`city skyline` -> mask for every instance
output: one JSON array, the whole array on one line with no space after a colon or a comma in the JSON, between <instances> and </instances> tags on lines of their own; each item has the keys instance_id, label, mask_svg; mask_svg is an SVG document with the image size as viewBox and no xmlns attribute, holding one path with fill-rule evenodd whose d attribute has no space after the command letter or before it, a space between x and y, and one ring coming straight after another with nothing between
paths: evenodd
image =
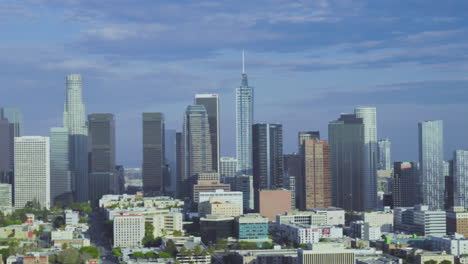
<instances>
[{"instance_id":1,"label":"city skyline","mask_svg":"<svg viewBox=\"0 0 468 264\"><path fill-rule=\"evenodd\" d=\"M49 128L62 125L60 113L63 103L63 76L75 72L83 75L83 94L88 113L110 112L116 115L117 149L117 163L132 167L139 166L142 158L141 149L140 113L145 112L165 112L167 128L179 129L182 125L181 114L196 93L216 93L220 95L221 137L221 156L235 156L235 133L234 90L239 81L241 49L245 48L250 82L256 89L256 112L254 122L283 123L285 153L296 151L295 140L297 131L318 130L327 136L327 124L341 112L351 112L353 108L362 105L376 106L380 114L378 128L381 137L392 140L395 160L417 160L417 123L424 120L444 120L446 135L445 159L449 159L454 149L468 147L462 136L466 125L458 122L456 116L468 114L464 103L467 99L463 45L467 28L466 3L457 0L449 9L439 2L429 6L417 4L411 8L400 2L389 8L388 4L366 1L358 3L344 3L340 1L319 1L315 3L289 3L280 0L277 5L267 5L263 13L258 3L248 3L243 11L245 21L231 14L240 7L227 3L206 2L192 5L171 4L178 12L171 11L164 1L136 6L124 1L111 9L107 0L95 5L65 2L54 6L16 3L11 4L25 16L6 16L0 26L11 35L0 54L4 61L14 62L8 69L8 76L2 76L2 92L12 95L4 105L18 107L24 114L26 135L48 135ZM195 26L193 31L209 38L191 38L183 42L179 39L192 30L175 32L170 24ZM44 32L31 44L18 43L23 39L22 32ZM163 43L143 37L153 31L167 37ZM35 25L31 22L48 15L47 25ZM161 10L160 16L146 17L146 10ZM139 46L142 42L151 44L140 48L152 58L142 58ZM49 30L41 31L41 26L54 26L61 35ZM118 101L118 105L105 102L102 98ZM278 19L268 16L269 12L278 12ZM345 32L360 32L351 38ZM14 81L25 75L29 78L20 82ZM34 10L44 11L33 16ZM134 23L125 25L129 18ZM41 51L32 55L31 50ZM239 32L235 38L231 32ZM330 31L334 34L320 34Z\"/></svg>"}]
</instances>

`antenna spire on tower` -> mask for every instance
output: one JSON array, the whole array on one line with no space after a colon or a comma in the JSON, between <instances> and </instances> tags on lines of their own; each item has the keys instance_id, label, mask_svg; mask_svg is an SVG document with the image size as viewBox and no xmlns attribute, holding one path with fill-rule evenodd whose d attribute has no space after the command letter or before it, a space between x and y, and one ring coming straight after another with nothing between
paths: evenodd
<instances>
[{"instance_id":1,"label":"antenna spire on tower","mask_svg":"<svg viewBox=\"0 0 468 264\"><path fill-rule=\"evenodd\" d=\"M244 48L242 51L242 74L245 74L245 61L244 52Z\"/></svg>"}]
</instances>

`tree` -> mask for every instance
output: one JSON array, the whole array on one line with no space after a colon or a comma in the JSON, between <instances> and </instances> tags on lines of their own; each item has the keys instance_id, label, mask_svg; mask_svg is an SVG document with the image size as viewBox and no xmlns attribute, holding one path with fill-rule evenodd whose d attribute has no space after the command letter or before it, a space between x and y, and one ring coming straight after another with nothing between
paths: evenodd
<instances>
[{"instance_id":1,"label":"tree","mask_svg":"<svg viewBox=\"0 0 468 264\"><path fill-rule=\"evenodd\" d=\"M177 249L175 244L173 240L168 240L166 243L166 248L167 254L168 252L171 256L175 257L177 253Z\"/></svg>"},{"instance_id":2,"label":"tree","mask_svg":"<svg viewBox=\"0 0 468 264\"><path fill-rule=\"evenodd\" d=\"M170 254L166 252L159 252L158 254L158 258L172 258L171 254Z\"/></svg>"},{"instance_id":3,"label":"tree","mask_svg":"<svg viewBox=\"0 0 468 264\"><path fill-rule=\"evenodd\" d=\"M193 254L198 256L201 255L203 250L202 249L199 245L196 245L193 250Z\"/></svg>"},{"instance_id":4,"label":"tree","mask_svg":"<svg viewBox=\"0 0 468 264\"><path fill-rule=\"evenodd\" d=\"M92 246L87 246L85 247L81 247L79 251L79 253L84 254L82 253L87 254L93 258L98 258L100 256L99 251L96 247Z\"/></svg>"},{"instance_id":5,"label":"tree","mask_svg":"<svg viewBox=\"0 0 468 264\"><path fill-rule=\"evenodd\" d=\"M269 242L263 242L261 248L264 249L271 249L273 248L273 244Z\"/></svg>"},{"instance_id":6,"label":"tree","mask_svg":"<svg viewBox=\"0 0 468 264\"><path fill-rule=\"evenodd\" d=\"M441 264L452 264L452 262L448 260L444 260L439 263Z\"/></svg>"},{"instance_id":7,"label":"tree","mask_svg":"<svg viewBox=\"0 0 468 264\"><path fill-rule=\"evenodd\" d=\"M120 250L119 248L114 248L112 251L113 254L118 257L122 257L123 255Z\"/></svg>"},{"instance_id":8,"label":"tree","mask_svg":"<svg viewBox=\"0 0 468 264\"><path fill-rule=\"evenodd\" d=\"M53 223L53 227L56 228L60 228L64 226L65 226L65 221L63 217L62 216L58 216L54 219Z\"/></svg>"},{"instance_id":9,"label":"tree","mask_svg":"<svg viewBox=\"0 0 468 264\"><path fill-rule=\"evenodd\" d=\"M184 246L182 246L179 251L180 254L186 256L188 253L188 251L186 247Z\"/></svg>"},{"instance_id":10,"label":"tree","mask_svg":"<svg viewBox=\"0 0 468 264\"><path fill-rule=\"evenodd\" d=\"M433 260L427 260L429 261L425 261L424 264L437 264L437 261Z\"/></svg>"},{"instance_id":11,"label":"tree","mask_svg":"<svg viewBox=\"0 0 468 264\"><path fill-rule=\"evenodd\" d=\"M145 253L145 257L148 259L157 258L158 255L154 252L153 251L149 251Z\"/></svg>"},{"instance_id":12,"label":"tree","mask_svg":"<svg viewBox=\"0 0 468 264\"><path fill-rule=\"evenodd\" d=\"M304 249L308 247L308 245L304 243L302 243L298 245L299 248L303 248Z\"/></svg>"},{"instance_id":13,"label":"tree","mask_svg":"<svg viewBox=\"0 0 468 264\"><path fill-rule=\"evenodd\" d=\"M145 256L145 254L141 252L134 252L132 255L133 257L138 258L144 258Z\"/></svg>"},{"instance_id":14,"label":"tree","mask_svg":"<svg viewBox=\"0 0 468 264\"><path fill-rule=\"evenodd\" d=\"M179 237L184 235L183 234L182 232L178 230L174 230L173 232L173 236Z\"/></svg>"}]
</instances>

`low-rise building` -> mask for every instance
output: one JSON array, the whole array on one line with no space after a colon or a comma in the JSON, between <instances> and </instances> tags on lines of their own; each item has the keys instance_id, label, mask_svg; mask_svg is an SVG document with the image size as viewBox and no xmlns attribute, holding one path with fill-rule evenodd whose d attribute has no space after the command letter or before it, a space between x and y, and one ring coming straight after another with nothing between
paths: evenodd
<instances>
[{"instance_id":1,"label":"low-rise building","mask_svg":"<svg viewBox=\"0 0 468 264\"><path fill-rule=\"evenodd\" d=\"M453 235L455 236L443 237L431 237L430 240L431 245L431 249L439 251L444 251L448 253L456 256L463 255L468 255L468 239L466 239L462 236L458 235Z\"/></svg>"},{"instance_id":2,"label":"low-rise building","mask_svg":"<svg viewBox=\"0 0 468 264\"><path fill-rule=\"evenodd\" d=\"M416 264L425 264L429 262L427 261L435 261L435 263L440 263L443 261L449 261L449 263L454 263L455 259L453 255L447 254L443 252L439 254L440 253L430 252L423 252L425 253L418 254L415 256Z\"/></svg>"},{"instance_id":3,"label":"low-rise building","mask_svg":"<svg viewBox=\"0 0 468 264\"><path fill-rule=\"evenodd\" d=\"M372 241L381 239L381 228L379 227L374 227L370 226L370 224L363 221L356 221L351 223L350 227L351 231L351 235L352 237L370 241Z\"/></svg>"},{"instance_id":4,"label":"low-rise building","mask_svg":"<svg viewBox=\"0 0 468 264\"><path fill-rule=\"evenodd\" d=\"M243 193L239 191L231 191L227 192L223 190L218 189L213 192L200 192L199 195L199 203L207 202L208 200L208 203L210 199L215 197L224 201L227 202L240 205L242 208L243 206ZM243 209L242 212L243 214Z\"/></svg>"},{"instance_id":5,"label":"low-rise building","mask_svg":"<svg viewBox=\"0 0 468 264\"><path fill-rule=\"evenodd\" d=\"M71 230L55 230L51 232L51 239L52 241L59 240L72 240L73 238L73 231Z\"/></svg>"},{"instance_id":6,"label":"low-rise building","mask_svg":"<svg viewBox=\"0 0 468 264\"><path fill-rule=\"evenodd\" d=\"M258 191L258 197L255 197L256 201L255 205L261 215L267 217L271 221L276 221L276 215L285 213L291 211L291 191L283 189L281 190L262 190Z\"/></svg>"},{"instance_id":7,"label":"low-rise building","mask_svg":"<svg viewBox=\"0 0 468 264\"><path fill-rule=\"evenodd\" d=\"M394 215L392 210L383 210L385 211L365 212L363 214L362 220L367 223L372 227L380 227L382 233L383 232L389 232L387 233L393 232L394 219Z\"/></svg>"},{"instance_id":8,"label":"low-rise building","mask_svg":"<svg viewBox=\"0 0 468 264\"><path fill-rule=\"evenodd\" d=\"M144 215L145 221L151 223L154 229L153 233L154 237L160 237L168 234L172 234L174 231L178 231L183 232L183 218L182 213L178 212L168 212L164 211L156 213Z\"/></svg>"},{"instance_id":9,"label":"low-rise building","mask_svg":"<svg viewBox=\"0 0 468 264\"><path fill-rule=\"evenodd\" d=\"M463 207L455 207L450 211L448 211L446 216L447 226L447 233L452 234L456 233L461 234L468 238L468 214Z\"/></svg>"},{"instance_id":10,"label":"low-rise building","mask_svg":"<svg viewBox=\"0 0 468 264\"><path fill-rule=\"evenodd\" d=\"M200 219L200 229L202 240L205 244L209 244L216 243L219 239L223 239L231 237L234 237L234 217L230 217L217 215L208 215L205 217Z\"/></svg>"},{"instance_id":11,"label":"low-rise building","mask_svg":"<svg viewBox=\"0 0 468 264\"><path fill-rule=\"evenodd\" d=\"M238 239L243 240L259 240L268 239L268 219L258 214L247 214L242 216L236 217L235 222L235 234Z\"/></svg>"},{"instance_id":12,"label":"low-rise building","mask_svg":"<svg viewBox=\"0 0 468 264\"><path fill-rule=\"evenodd\" d=\"M184 255L178 254L176 257L176 261L181 264L211 264L211 256L209 255Z\"/></svg>"},{"instance_id":13,"label":"low-rise building","mask_svg":"<svg viewBox=\"0 0 468 264\"><path fill-rule=\"evenodd\" d=\"M79 212L70 210L65 210L65 224L68 225L78 225L79 221Z\"/></svg>"},{"instance_id":14,"label":"low-rise building","mask_svg":"<svg viewBox=\"0 0 468 264\"><path fill-rule=\"evenodd\" d=\"M288 249L274 248L276 249L260 250L237 250L232 252L234 256L235 263L242 264L297 264L297 255L298 257L297 249Z\"/></svg>"},{"instance_id":15,"label":"low-rise building","mask_svg":"<svg viewBox=\"0 0 468 264\"><path fill-rule=\"evenodd\" d=\"M135 195L127 195L129 194L115 195L111 194L105 195L99 200L99 206L104 209L109 208L124 208L139 207L160 209L177 208L183 207L184 203L183 201L166 196L148 197L144 197L140 192Z\"/></svg>"},{"instance_id":16,"label":"low-rise building","mask_svg":"<svg viewBox=\"0 0 468 264\"><path fill-rule=\"evenodd\" d=\"M337 226L341 225L341 226L345 224L345 212L343 209L334 207L331 207L327 208L318 208L312 209L312 211L319 215L324 215L326 218L326 225L333 226Z\"/></svg>"},{"instance_id":17,"label":"low-rise building","mask_svg":"<svg viewBox=\"0 0 468 264\"><path fill-rule=\"evenodd\" d=\"M343 244L339 243L319 243L312 245L311 249L307 250L300 249L298 252L298 264L314 264L318 263L323 264L355 264L355 255L353 251L345 249Z\"/></svg>"},{"instance_id":18,"label":"low-rise building","mask_svg":"<svg viewBox=\"0 0 468 264\"><path fill-rule=\"evenodd\" d=\"M114 217L113 229L114 243L114 247L138 247L142 245L142 240L145 234L145 218L141 215L123 215Z\"/></svg>"},{"instance_id":19,"label":"low-rise building","mask_svg":"<svg viewBox=\"0 0 468 264\"><path fill-rule=\"evenodd\" d=\"M280 238L298 244L315 243L319 242L321 238L328 239L339 239L343 237L343 230L341 227L331 226L321 226L309 225L297 223L285 223L278 226L278 231L275 235Z\"/></svg>"},{"instance_id":20,"label":"low-rise building","mask_svg":"<svg viewBox=\"0 0 468 264\"><path fill-rule=\"evenodd\" d=\"M416 206L414 213L414 225L416 233L420 235L429 236L436 236L441 237L446 235L446 211L430 211L427 206Z\"/></svg>"},{"instance_id":21,"label":"low-rise building","mask_svg":"<svg viewBox=\"0 0 468 264\"><path fill-rule=\"evenodd\" d=\"M308 225L327 225L327 215L321 214L311 211L290 211L292 212L287 212L283 214L280 214L276 216L276 224L281 225L279 224L288 223L296 223Z\"/></svg>"},{"instance_id":22,"label":"low-rise building","mask_svg":"<svg viewBox=\"0 0 468 264\"><path fill-rule=\"evenodd\" d=\"M204 217L209 214L213 214L220 215L230 216L234 217L239 216L242 214L242 206L236 203L227 202L217 197L213 197L206 201L201 203L200 202L198 207L199 215L200 217Z\"/></svg>"}]
</instances>

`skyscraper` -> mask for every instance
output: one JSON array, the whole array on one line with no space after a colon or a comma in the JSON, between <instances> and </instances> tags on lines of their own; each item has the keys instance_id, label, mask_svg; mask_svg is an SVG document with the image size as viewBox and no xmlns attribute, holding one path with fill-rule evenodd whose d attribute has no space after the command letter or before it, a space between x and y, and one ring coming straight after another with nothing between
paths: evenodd
<instances>
[{"instance_id":1,"label":"skyscraper","mask_svg":"<svg viewBox=\"0 0 468 264\"><path fill-rule=\"evenodd\" d=\"M364 175L363 180L364 202L365 210L373 210L377 208L377 158L378 154L377 131L377 125L376 108L372 107L359 107L355 109L355 114L357 118L362 118L364 127L364 142L363 171Z\"/></svg>"},{"instance_id":2,"label":"skyscraper","mask_svg":"<svg viewBox=\"0 0 468 264\"><path fill-rule=\"evenodd\" d=\"M444 197L445 179L443 171L443 123L440 119L435 121L423 121L418 124L419 132L419 149L420 171L420 179L422 190L422 204L429 206L430 210L444 209Z\"/></svg>"},{"instance_id":3,"label":"skyscraper","mask_svg":"<svg viewBox=\"0 0 468 264\"><path fill-rule=\"evenodd\" d=\"M69 132L67 128L59 127L53 127L50 131L50 171L51 201L54 205L56 199L65 194L72 192L72 182L70 169L69 164Z\"/></svg>"},{"instance_id":4,"label":"skyscraper","mask_svg":"<svg viewBox=\"0 0 468 264\"><path fill-rule=\"evenodd\" d=\"M189 190L185 190L183 183L184 183L185 172L182 170L186 167L184 166L183 165L184 159L183 154L184 156L183 150L182 141L182 132L176 132L176 168L177 166L176 173L176 179L177 177L175 188L176 197L179 198L183 198L184 196L184 191L188 191Z\"/></svg>"},{"instance_id":5,"label":"skyscraper","mask_svg":"<svg viewBox=\"0 0 468 264\"><path fill-rule=\"evenodd\" d=\"M11 153L10 142L12 141L13 137L11 136L10 129L10 123L6 120L1 120L0 118L0 174L6 173L12 170L11 166L13 159L13 153ZM1 183L3 181L1 180L0 180Z\"/></svg>"},{"instance_id":6,"label":"skyscraper","mask_svg":"<svg viewBox=\"0 0 468 264\"><path fill-rule=\"evenodd\" d=\"M418 181L419 175L419 171L417 162L394 162L393 186L392 190L393 204L394 207L413 207L420 203L419 198L420 198L419 191L420 190Z\"/></svg>"},{"instance_id":7,"label":"skyscraper","mask_svg":"<svg viewBox=\"0 0 468 264\"><path fill-rule=\"evenodd\" d=\"M142 169L143 189L146 194L154 195L159 194L163 191L163 182L165 162L164 151L165 153L164 142L164 133L165 129L164 120L164 115L161 113L143 113L143 164Z\"/></svg>"},{"instance_id":8,"label":"skyscraper","mask_svg":"<svg viewBox=\"0 0 468 264\"><path fill-rule=\"evenodd\" d=\"M114 115L109 113L96 113L88 115L88 125L89 129L88 136L90 157L89 172L115 172L115 158L116 154L115 149L115 124Z\"/></svg>"},{"instance_id":9,"label":"skyscraper","mask_svg":"<svg viewBox=\"0 0 468 264\"><path fill-rule=\"evenodd\" d=\"M254 187L256 191L263 189L271 189L284 188L284 172L283 149L283 139L282 124L255 124L253 127L253 165Z\"/></svg>"},{"instance_id":10,"label":"skyscraper","mask_svg":"<svg viewBox=\"0 0 468 264\"><path fill-rule=\"evenodd\" d=\"M378 141L378 169L381 170L390 170L391 168L391 143L389 139L383 139Z\"/></svg>"},{"instance_id":11,"label":"skyscraper","mask_svg":"<svg viewBox=\"0 0 468 264\"><path fill-rule=\"evenodd\" d=\"M165 129L165 161L167 165L168 163L169 169L169 177L170 181L164 183L166 190L172 192L170 193L175 193L176 189L177 176L177 147L176 130L172 129Z\"/></svg>"},{"instance_id":12,"label":"skyscraper","mask_svg":"<svg viewBox=\"0 0 468 264\"><path fill-rule=\"evenodd\" d=\"M86 120L85 107L82 100L82 82L81 75L77 74L69 74L66 79L66 89L67 93L66 100L64 107L63 119L64 127L68 129L70 138L69 141L70 146L69 150L70 154L70 169L72 173L72 187L76 201L81 202L88 201L89 197L88 191L89 187L88 166L88 130Z\"/></svg>"},{"instance_id":13,"label":"skyscraper","mask_svg":"<svg viewBox=\"0 0 468 264\"><path fill-rule=\"evenodd\" d=\"M220 160L220 166L219 168L221 177L223 178L230 177L235 177L237 172L237 159L232 157L221 157Z\"/></svg>"},{"instance_id":14,"label":"skyscraper","mask_svg":"<svg viewBox=\"0 0 468 264\"><path fill-rule=\"evenodd\" d=\"M468 208L468 150L457 150L454 152L453 167L453 174L454 186L454 206L460 206L458 207Z\"/></svg>"},{"instance_id":15,"label":"skyscraper","mask_svg":"<svg viewBox=\"0 0 468 264\"><path fill-rule=\"evenodd\" d=\"M25 137L15 137L15 155L14 159L15 175L14 184L15 208L22 208L29 202L36 203L42 208L50 208L50 156L49 137L30 136Z\"/></svg>"},{"instance_id":16,"label":"skyscraper","mask_svg":"<svg viewBox=\"0 0 468 264\"><path fill-rule=\"evenodd\" d=\"M24 132L23 123L23 116L19 109L8 107L0 108L0 120L4 120L8 122L9 128L9 134L5 129L7 127L3 127L0 137L1 137L0 141L3 140L4 144L8 137L9 150L0 150L0 159L3 159L9 163L9 171L13 171L14 167L14 138L17 137L23 136L23 130ZM2 172L2 165L0 165L0 175ZM5 122L3 122L3 126L7 126ZM7 160L4 159L5 158L6 156Z\"/></svg>"},{"instance_id":17,"label":"skyscraper","mask_svg":"<svg viewBox=\"0 0 468 264\"><path fill-rule=\"evenodd\" d=\"M208 118L208 115L204 106L202 105L189 105L186 110L184 117L182 141L182 156L183 158L182 169L184 173L182 181L185 181L194 175L206 172L212 172L212 164L211 141Z\"/></svg>"},{"instance_id":18,"label":"skyscraper","mask_svg":"<svg viewBox=\"0 0 468 264\"><path fill-rule=\"evenodd\" d=\"M316 208L324 208L332 206L332 183L330 165L330 146L325 140L311 139L305 139L302 144L301 156L303 168L302 178L299 185L300 189L297 191L301 192L300 198L302 199L299 204L301 210Z\"/></svg>"},{"instance_id":19,"label":"skyscraper","mask_svg":"<svg viewBox=\"0 0 468 264\"><path fill-rule=\"evenodd\" d=\"M241 86L236 89L236 150L238 162L238 173L241 174L252 175L252 140L253 108L253 104L254 96L252 87L249 88L247 74L245 73L244 54L243 52L242 69L242 77Z\"/></svg>"},{"instance_id":20,"label":"skyscraper","mask_svg":"<svg viewBox=\"0 0 468 264\"><path fill-rule=\"evenodd\" d=\"M337 120L330 122L328 127L329 137L329 142L331 150L332 185L333 201L333 205L347 210L360 211L366 210L364 183L363 155L364 151L364 126L363 119L357 117L353 114L344 114Z\"/></svg>"},{"instance_id":21,"label":"skyscraper","mask_svg":"<svg viewBox=\"0 0 468 264\"><path fill-rule=\"evenodd\" d=\"M212 163L213 170L219 172L220 145L220 129L219 120L220 122L219 115L219 94L195 94L195 104L204 106L207 112L209 125L211 143Z\"/></svg>"},{"instance_id":22,"label":"skyscraper","mask_svg":"<svg viewBox=\"0 0 468 264\"><path fill-rule=\"evenodd\" d=\"M320 139L320 132L318 131L302 131L298 133L298 149L299 151L302 147L302 144L304 140L316 139Z\"/></svg>"}]
</instances>

